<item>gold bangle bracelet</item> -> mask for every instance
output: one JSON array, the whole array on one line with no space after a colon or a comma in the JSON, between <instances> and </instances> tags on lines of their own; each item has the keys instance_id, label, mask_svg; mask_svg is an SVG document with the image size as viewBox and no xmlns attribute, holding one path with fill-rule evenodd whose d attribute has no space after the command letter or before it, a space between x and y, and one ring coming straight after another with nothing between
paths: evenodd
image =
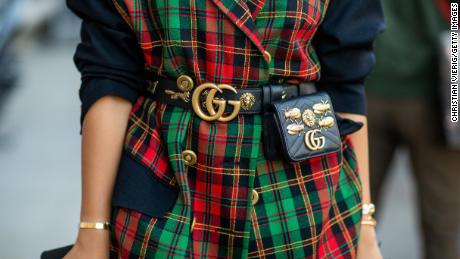
<instances>
[{"instance_id":1,"label":"gold bangle bracelet","mask_svg":"<svg viewBox=\"0 0 460 259\"><path fill-rule=\"evenodd\" d=\"M106 222L108 221L104 222L80 222L79 224L79 228L82 229L93 229L104 230L108 230L110 227L110 222Z\"/></svg>"},{"instance_id":2,"label":"gold bangle bracelet","mask_svg":"<svg viewBox=\"0 0 460 259\"><path fill-rule=\"evenodd\" d=\"M361 225L368 225L376 227L375 226L377 225L377 221L376 220L372 218L373 219L362 219L361 221Z\"/></svg>"}]
</instances>

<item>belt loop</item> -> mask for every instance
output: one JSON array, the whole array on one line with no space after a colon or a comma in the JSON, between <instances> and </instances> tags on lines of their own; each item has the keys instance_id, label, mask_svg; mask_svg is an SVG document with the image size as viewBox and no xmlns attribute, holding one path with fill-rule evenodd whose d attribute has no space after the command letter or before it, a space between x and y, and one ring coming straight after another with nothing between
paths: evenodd
<instances>
[{"instance_id":1,"label":"belt loop","mask_svg":"<svg viewBox=\"0 0 460 259\"><path fill-rule=\"evenodd\" d=\"M299 96L306 95L312 93L317 92L317 91L316 87L314 83L310 82L306 81L308 82L304 82L300 84L299 85Z\"/></svg>"},{"instance_id":2,"label":"belt loop","mask_svg":"<svg viewBox=\"0 0 460 259\"><path fill-rule=\"evenodd\" d=\"M263 86L262 91L262 113L263 125L262 134L264 154L268 160L272 160L276 159L277 154L276 149L277 144L273 141L277 141L279 138L274 136L273 134L276 134L277 131L273 113L270 108L270 105L272 101L272 92L274 85L269 84Z\"/></svg>"},{"instance_id":3,"label":"belt loop","mask_svg":"<svg viewBox=\"0 0 460 259\"><path fill-rule=\"evenodd\" d=\"M270 102L277 101L275 100L280 100L282 95L285 93L283 91L284 89L282 85L271 85L271 91Z\"/></svg>"},{"instance_id":4,"label":"belt loop","mask_svg":"<svg viewBox=\"0 0 460 259\"><path fill-rule=\"evenodd\" d=\"M263 110L265 110L269 107L266 107L270 104L271 100L271 85L264 85L262 89L262 106Z\"/></svg>"}]
</instances>

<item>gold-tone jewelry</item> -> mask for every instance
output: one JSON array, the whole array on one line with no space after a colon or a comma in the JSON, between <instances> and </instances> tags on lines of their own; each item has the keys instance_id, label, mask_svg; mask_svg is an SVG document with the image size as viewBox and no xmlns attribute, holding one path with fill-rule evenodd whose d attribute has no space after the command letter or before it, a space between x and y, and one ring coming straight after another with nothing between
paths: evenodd
<instances>
[{"instance_id":1,"label":"gold-tone jewelry","mask_svg":"<svg viewBox=\"0 0 460 259\"><path fill-rule=\"evenodd\" d=\"M367 225L374 226L374 228L377 224L377 222L373 217L374 214L376 209L375 210L375 205L372 203L364 203L362 206L362 216L361 225Z\"/></svg>"},{"instance_id":2,"label":"gold-tone jewelry","mask_svg":"<svg viewBox=\"0 0 460 259\"><path fill-rule=\"evenodd\" d=\"M106 221L107 222L80 222L79 224L79 228L82 229L93 229L104 230L108 230L110 227L110 223Z\"/></svg>"},{"instance_id":3,"label":"gold-tone jewelry","mask_svg":"<svg viewBox=\"0 0 460 259\"><path fill-rule=\"evenodd\" d=\"M373 216L375 212L376 208L375 210L375 205L372 203L364 203L362 206L362 214L363 216L368 215Z\"/></svg>"},{"instance_id":4,"label":"gold-tone jewelry","mask_svg":"<svg viewBox=\"0 0 460 259\"><path fill-rule=\"evenodd\" d=\"M368 225L376 227L375 226L377 225L377 221L373 218L368 218L370 219L362 219L361 221L361 225Z\"/></svg>"}]
</instances>

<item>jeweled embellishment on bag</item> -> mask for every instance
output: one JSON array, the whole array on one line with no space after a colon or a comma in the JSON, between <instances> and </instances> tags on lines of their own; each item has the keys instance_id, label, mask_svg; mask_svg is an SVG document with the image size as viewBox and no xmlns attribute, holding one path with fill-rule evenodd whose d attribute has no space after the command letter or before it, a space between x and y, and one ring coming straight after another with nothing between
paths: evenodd
<instances>
[{"instance_id":1,"label":"jeweled embellishment on bag","mask_svg":"<svg viewBox=\"0 0 460 259\"><path fill-rule=\"evenodd\" d=\"M314 113L319 114L323 114L329 111L330 111L330 105L327 101L321 100L321 103L317 103L313 105L313 107Z\"/></svg>"},{"instance_id":2,"label":"jeweled embellishment on bag","mask_svg":"<svg viewBox=\"0 0 460 259\"><path fill-rule=\"evenodd\" d=\"M333 116L328 116L331 112L330 105L327 100L321 100L321 103L316 103L310 108L305 108L301 114L301 109L297 108L292 108L288 109L284 112L286 121L287 120L294 122L286 126L288 134L293 135L305 133L304 140L305 146L314 151L322 149L325 144L325 138L321 135L321 131L334 126L335 122Z\"/></svg>"},{"instance_id":3,"label":"jeweled embellishment on bag","mask_svg":"<svg viewBox=\"0 0 460 259\"><path fill-rule=\"evenodd\" d=\"M303 124L292 123L294 124L289 124L287 127L288 133L292 135L300 134L300 133L304 132L305 129Z\"/></svg>"},{"instance_id":4,"label":"jeweled embellishment on bag","mask_svg":"<svg viewBox=\"0 0 460 259\"><path fill-rule=\"evenodd\" d=\"M292 108L294 109L289 109L285 111L286 120L287 119L288 119L292 121L292 120L296 119L301 118L301 114L300 109L296 108Z\"/></svg>"},{"instance_id":5,"label":"jeweled embellishment on bag","mask_svg":"<svg viewBox=\"0 0 460 259\"><path fill-rule=\"evenodd\" d=\"M328 116L318 121L318 125L323 128L329 128L333 126L334 125L334 121L333 117Z\"/></svg>"},{"instance_id":6,"label":"jeweled embellishment on bag","mask_svg":"<svg viewBox=\"0 0 460 259\"><path fill-rule=\"evenodd\" d=\"M311 109L307 109L303 112L302 116L303 122L309 127L313 127L316 121L316 116L312 110Z\"/></svg>"},{"instance_id":7,"label":"jeweled embellishment on bag","mask_svg":"<svg viewBox=\"0 0 460 259\"><path fill-rule=\"evenodd\" d=\"M277 131L281 141L280 142L284 157L291 162L296 162L303 161L310 158L340 151L342 146L340 134L334 110L329 95L325 92L317 92L292 98L273 102L271 106L274 110L273 116Z\"/></svg>"}]
</instances>

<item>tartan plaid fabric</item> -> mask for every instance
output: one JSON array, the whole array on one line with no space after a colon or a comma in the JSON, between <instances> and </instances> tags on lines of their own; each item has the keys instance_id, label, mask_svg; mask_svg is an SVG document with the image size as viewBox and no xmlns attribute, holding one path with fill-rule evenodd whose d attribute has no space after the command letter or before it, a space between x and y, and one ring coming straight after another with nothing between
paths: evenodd
<instances>
[{"instance_id":1,"label":"tartan plaid fabric","mask_svg":"<svg viewBox=\"0 0 460 259\"><path fill-rule=\"evenodd\" d=\"M140 163L149 168L154 177L180 191L175 206L162 217L152 217L127 208L113 207L112 248L122 258L354 258L357 243L360 214L360 184L353 150L348 137L343 138L343 151L292 164L281 161L266 161L262 152L262 120L260 115L241 115L227 123L212 123L201 120L192 111L159 103L141 95L133 108L129 121L125 150ZM290 78L290 84L317 79L320 64L309 43L324 15L329 0L288 1L264 0L235 1L229 0L184 1L178 0L159 1L145 0L113 0L119 12L131 26L144 53L146 71L150 74L175 78L183 74L191 75L197 85L206 81L231 84L237 88L257 86L279 78ZM197 154L197 164L187 167L180 154L188 148ZM254 188L259 194L259 201L252 206L252 192ZM197 220L192 232L191 226L193 217ZM272 56L272 61L263 51L268 51Z\"/></svg>"},{"instance_id":2,"label":"tartan plaid fabric","mask_svg":"<svg viewBox=\"0 0 460 259\"><path fill-rule=\"evenodd\" d=\"M228 123L211 123L201 120L190 111L162 104L142 96L134 106L130 118L125 147L139 162L149 167L154 175L166 183L179 188L181 194L173 208L163 217L151 217L134 210L113 207L112 247L121 258L340 258L354 258L358 238L360 214L360 185L355 155L348 136L344 136L342 151L310 159L305 162L293 164L281 161L267 161L262 154L261 115L244 115ZM195 150L199 162L192 166L185 166L181 158L181 152L186 149ZM260 195L257 203L253 207L251 193L254 188ZM196 220L195 228L191 232L191 220L194 216Z\"/></svg>"},{"instance_id":3,"label":"tartan plaid fabric","mask_svg":"<svg viewBox=\"0 0 460 259\"><path fill-rule=\"evenodd\" d=\"M325 13L329 0L280 1L270 0L252 0L248 1L222 0L187 1L181 0L156 1L148 0L113 0L120 13L131 26L137 37L144 54L146 70L153 75L160 75L174 79L183 74L190 75L199 84L205 82L225 83L237 87L253 87L282 78L289 78L289 83L300 83L304 81L315 81L318 77L320 68L318 59L310 43L315 32ZM263 52L268 51L272 57L271 63Z\"/></svg>"}]
</instances>

